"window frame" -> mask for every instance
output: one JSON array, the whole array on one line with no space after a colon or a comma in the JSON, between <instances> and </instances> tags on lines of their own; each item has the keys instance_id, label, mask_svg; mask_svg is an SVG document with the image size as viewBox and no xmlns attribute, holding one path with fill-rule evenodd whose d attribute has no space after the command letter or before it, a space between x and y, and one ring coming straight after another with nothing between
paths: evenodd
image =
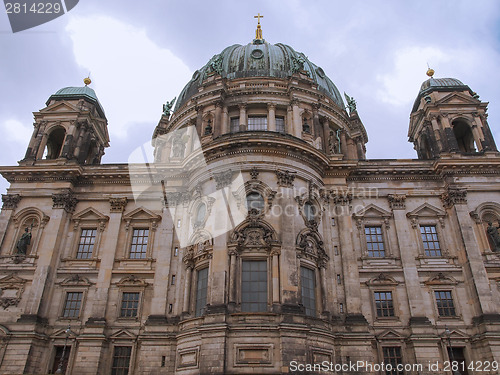
<instances>
[{"instance_id":1,"label":"window frame","mask_svg":"<svg viewBox=\"0 0 500 375\"><path fill-rule=\"evenodd\" d=\"M118 319L121 320L137 320L140 318L142 311L142 298L143 290L140 290L136 288L123 288L120 292L119 303L117 307L118 309ZM126 293L129 294L137 294L138 296L137 306L136 313L134 316L124 316L122 315L123 307L123 302L124 302L123 298Z\"/></svg>"},{"instance_id":2,"label":"window frame","mask_svg":"<svg viewBox=\"0 0 500 375\"><path fill-rule=\"evenodd\" d=\"M134 346L134 345L127 343L117 343L112 346L110 362L111 367L110 368L110 374L112 375L117 374L119 375L123 373L121 372L114 372L113 367L114 367L115 355L116 348L123 348L125 347L130 348L130 351L128 363L128 369L127 369L125 374L131 374L131 367L133 363L135 353Z\"/></svg>"},{"instance_id":3,"label":"window frame","mask_svg":"<svg viewBox=\"0 0 500 375\"><path fill-rule=\"evenodd\" d=\"M456 302L457 300L453 288L445 287L441 287L443 288L433 288L432 293L433 291L433 298L435 309L437 315L436 316L440 319L453 319L460 318L460 317ZM439 310L440 310L436 293L442 293L445 292L449 292L450 294L452 304L454 312L454 315L441 315ZM449 307L445 308L449 309Z\"/></svg>"},{"instance_id":4,"label":"window frame","mask_svg":"<svg viewBox=\"0 0 500 375\"><path fill-rule=\"evenodd\" d=\"M128 242L128 249L127 258L131 260L146 260L148 257L150 247L150 243L151 231L149 227L147 228L144 226L137 225L137 226L132 227L130 233L130 239ZM147 230L147 237L145 236L139 236L136 238L147 238L147 242L146 245L145 250L140 252L141 253L135 252L133 253L144 254L144 256L138 257L132 257L132 246L134 245L138 245L140 244L134 244L133 242L135 237L134 236L135 231L140 231L143 230ZM139 245L145 246L144 245L144 243L143 243Z\"/></svg>"},{"instance_id":5,"label":"window frame","mask_svg":"<svg viewBox=\"0 0 500 375\"><path fill-rule=\"evenodd\" d=\"M375 318L378 320L385 320L397 318L396 314L395 305L396 305L394 295L394 291L389 289L384 289L376 288L376 289L372 291L373 300L374 304ZM387 309L393 314L391 315L379 315L379 309L377 305L377 296L376 298L377 293L390 293L391 297L391 301L390 299L392 305L390 309ZM381 312L385 311L384 307L382 307ZM388 300L383 300L386 301Z\"/></svg>"},{"instance_id":6,"label":"window frame","mask_svg":"<svg viewBox=\"0 0 500 375\"><path fill-rule=\"evenodd\" d=\"M385 349L398 349L399 351L399 357L394 357L399 359L400 360L395 363L398 364L403 364L405 363L404 356L404 351L402 346L396 344L392 345L388 343L386 344L382 344L380 348L381 354L381 358L384 363L393 365L393 370L389 371L391 372L386 371L385 374L390 375L403 375L405 374L404 370L402 371L398 371L394 368L394 364L389 360L388 359L392 357L386 357L385 354Z\"/></svg>"},{"instance_id":7,"label":"window frame","mask_svg":"<svg viewBox=\"0 0 500 375\"><path fill-rule=\"evenodd\" d=\"M424 257L429 258L442 258L444 254L443 248L442 247L442 243L439 232L437 224L429 224L426 222L422 223L419 223L418 228L418 232L420 236L420 243L422 247L421 247L423 254ZM430 249L430 250L425 248L425 243L430 241L424 241L422 234L422 228L433 228L435 229L435 233L428 233L431 234L435 234L437 240L431 242L437 242L439 246L439 255L431 255L427 252L436 251L437 253L436 249ZM428 232L425 232L425 233L427 237Z\"/></svg>"},{"instance_id":8,"label":"window frame","mask_svg":"<svg viewBox=\"0 0 500 375\"><path fill-rule=\"evenodd\" d=\"M68 288L63 291L62 305L60 309L59 320L80 320L83 312L86 294L86 290L79 288ZM80 307L77 316L64 316L64 312L66 311L66 304L69 292L70 293L81 293Z\"/></svg>"},{"instance_id":9,"label":"window frame","mask_svg":"<svg viewBox=\"0 0 500 375\"><path fill-rule=\"evenodd\" d=\"M270 299L272 290L271 292L272 283L270 266L270 262L269 257L255 257L247 256L243 257L240 257L239 271L239 299L240 309L242 313L268 313L271 303ZM243 262L266 262L266 309L262 311L249 311L243 310ZM263 303L262 301L257 303Z\"/></svg>"},{"instance_id":10,"label":"window frame","mask_svg":"<svg viewBox=\"0 0 500 375\"><path fill-rule=\"evenodd\" d=\"M77 260L90 260L95 258L96 249L96 245L98 240L98 237L100 237L98 228L90 225L80 226L80 235L76 240L76 251L74 257ZM80 240L81 242L83 232L88 230L92 230L95 231L94 239L94 243L92 245L92 251L90 257L84 258L80 258L79 259L78 254L80 254L80 244L81 246ZM85 253L88 254L88 252Z\"/></svg>"},{"instance_id":11,"label":"window frame","mask_svg":"<svg viewBox=\"0 0 500 375\"><path fill-rule=\"evenodd\" d=\"M254 115L248 115L247 118L247 131L268 131L269 129L268 119L267 115L262 115L256 114ZM262 124L258 120L256 124L251 124L252 120L257 120L257 119L262 121L264 123ZM251 129L251 126L257 127L255 129Z\"/></svg>"},{"instance_id":12,"label":"window frame","mask_svg":"<svg viewBox=\"0 0 500 375\"><path fill-rule=\"evenodd\" d=\"M318 317L318 300L319 302L318 295L318 272L316 271L317 267L315 267L307 263L301 262L300 267L300 283L299 287L300 289L300 297L301 303L304 307L304 311L306 316L313 317ZM308 314L308 309L304 303L303 286L303 277L302 268L312 272L313 277L312 279L314 283L313 288L314 294L313 292L314 298L314 309L313 314Z\"/></svg>"},{"instance_id":13,"label":"window frame","mask_svg":"<svg viewBox=\"0 0 500 375\"><path fill-rule=\"evenodd\" d=\"M384 234L383 225L363 225L363 231L364 241L366 249L366 254L367 258L374 259L382 259L387 257L386 242ZM380 229L380 233L374 233L376 234L369 233L370 237L381 235L382 241L380 242L372 242L374 241L368 242L366 230L371 228ZM382 243L383 249L371 250L369 248L369 244L374 244L374 243L378 244ZM376 252L381 253L382 251L383 255L381 256L376 256L370 255L370 252L374 253Z\"/></svg>"},{"instance_id":14,"label":"window frame","mask_svg":"<svg viewBox=\"0 0 500 375\"><path fill-rule=\"evenodd\" d=\"M194 291L194 302L193 300L194 307L193 311L195 317L202 317L205 313L206 306L208 302L209 282L209 264L202 264L199 268L195 269L196 274L194 286L195 286ZM198 314L198 285L200 280L199 278L200 274L199 273L206 270L207 273L205 291L205 301L204 305L200 309L200 314Z\"/></svg>"}]
</instances>

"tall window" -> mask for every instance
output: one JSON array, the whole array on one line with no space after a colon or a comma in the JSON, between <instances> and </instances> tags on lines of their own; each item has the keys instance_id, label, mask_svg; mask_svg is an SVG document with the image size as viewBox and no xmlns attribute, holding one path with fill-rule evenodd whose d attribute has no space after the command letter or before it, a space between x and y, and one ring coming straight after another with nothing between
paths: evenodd
<instances>
[{"instance_id":1,"label":"tall window","mask_svg":"<svg viewBox=\"0 0 500 375\"><path fill-rule=\"evenodd\" d=\"M377 315L377 317L390 317L394 316L394 309L393 305L392 292L388 291L383 291L379 292L374 292Z\"/></svg>"},{"instance_id":2,"label":"tall window","mask_svg":"<svg viewBox=\"0 0 500 375\"><path fill-rule=\"evenodd\" d=\"M197 276L196 302L195 307L195 316L199 316L203 315L203 309L205 308L207 301L207 296L208 274L208 267L198 271Z\"/></svg>"},{"instance_id":3,"label":"tall window","mask_svg":"<svg viewBox=\"0 0 500 375\"><path fill-rule=\"evenodd\" d=\"M264 209L265 203L264 199L260 193L254 191L247 194L246 198L247 208L249 212L253 209L254 209L260 212Z\"/></svg>"},{"instance_id":4,"label":"tall window","mask_svg":"<svg viewBox=\"0 0 500 375\"><path fill-rule=\"evenodd\" d=\"M450 316L456 316L456 313L453 300L452 293L451 291L435 291L435 295L438 312L439 316L445 317Z\"/></svg>"},{"instance_id":5,"label":"tall window","mask_svg":"<svg viewBox=\"0 0 500 375\"><path fill-rule=\"evenodd\" d=\"M83 296L83 292L69 292L66 294L66 298L65 302L62 316L65 318L78 318L80 313L81 305Z\"/></svg>"},{"instance_id":6,"label":"tall window","mask_svg":"<svg viewBox=\"0 0 500 375\"><path fill-rule=\"evenodd\" d=\"M316 316L316 306L315 283L315 274L314 270L305 267L301 267L301 285L302 303L305 308L306 315L312 316Z\"/></svg>"},{"instance_id":7,"label":"tall window","mask_svg":"<svg viewBox=\"0 0 500 375\"><path fill-rule=\"evenodd\" d=\"M71 351L71 347L66 347L66 351L64 347L65 346L56 346L55 349L55 354L51 372L48 373L54 374L56 373L62 361L62 373L65 374L69 360L70 355ZM63 352L64 354L64 359L63 356Z\"/></svg>"},{"instance_id":8,"label":"tall window","mask_svg":"<svg viewBox=\"0 0 500 375\"><path fill-rule=\"evenodd\" d=\"M252 131L253 130L267 130L267 117L264 117L260 116L258 117L249 117L248 120L248 130Z\"/></svg>"},{"instance_id":9,"label":"tall window","mask_svg":"<svg viewBox=\"0 0 500 375\"><path fill-rule=\"evenodd\" d=\"M138 313L139 300L140 294L139 292L124 292L122 296L121 308L120 313L120 317L136 317Z\"/></svg>"},{"instance_id":10,"label":"tall window","mask_svg":"<svg viewBox=\"0 0 500 375\"><path fill-rule=\"evenodd\" d=\"M148 245L149 229L134 229L133 232L130 250L130 259L142 259L146 258L147 246Z\"/></svg>"},{"instance_id":11,"label":"tall window","mask_svg":"<svg viewBox=\"0 0 500 375\"><path fill-rule=\"evenodd\" d=\"M441 256L441 251L439 241L437 236L436 227L435 225L424 225L420 226L421 238L422 238L425 254L426 256L437 257Z\"/></svg>"},{"instance_id":12,"label":"tall window","mask_svg":"<svg viewBox=\"0 0 500 375\"><path fill-rule=\"evenodd\" d=\"M242 261L242 276L241 299L241 309L245 312L263 312L267 311L267 265L267 261Z\"/></svg>"},{"instance_id":13,"label":"tall window","mask_svg":"<svg viewBox=\"0 0 500 375\"><path fill-rule=\"evenodd\" d=\"M397 366L403 363L402 361L401 348L399 347L384 347L383 349L384 363L389 364L392 366L392 371L386 370L386 375L403 375L404 373L403 371L399 371L397 370Z\"/></svg>"},{"instance_id":14,"label":"tall window","mask_svg":"<svg viewBox=\"0 0 500 375\"><path fill-rule=\"evenodd\" d=\"M385 257L385 251L382 233L382 228L379 226L371 226L365 227L365 235L368 254L369 257Z\"/></svg>"},{"instance_id":15,"label":"tall window","mask_svg":"<svg viewBox=\"0 0 500 375\"><path fill-rule=\"evenodd\" d=\"M233 133L238 132L240 127L240 123L239 118L240 117L230 118L230 132Z\"/></svg>"},{"instance_id":16,"label":"tall window","mask_svg":"<svg viewBox=\"0 0 500 375\"><path fill-rule=\"evenodd\" d=\"M115 346L114 349L113 357L112 370L111 375L128 375L132 348L129 346Z\"/></svg>"},{"instance_id":17,"label":"tall window","mask_svg":"<svg viewBox=\"0 0 500 375\"><path fill-rule=\"evenodd\" d=\"M92 229L82 229L78 245L78 248L76 256L77 259L88 259L92 258L92 255L94 247L96 236L96 228Z\"/></svg>"},{"instance_id":18,"label":"tall window","mask_svg":"<svg viewBox=\"0 0 500 375\"><path fill-rule=\"evenodd\" d=\"M281 133L285 133L285 121L284 117L277 117L275 118L276 124L276 131Z\"/></svg>"}]
</instances>

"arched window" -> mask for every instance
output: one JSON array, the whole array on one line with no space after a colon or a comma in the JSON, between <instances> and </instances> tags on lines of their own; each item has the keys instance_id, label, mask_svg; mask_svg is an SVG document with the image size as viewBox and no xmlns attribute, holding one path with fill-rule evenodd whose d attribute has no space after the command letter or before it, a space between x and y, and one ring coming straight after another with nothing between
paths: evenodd
<instances>
[{"instance_id":1,"label":"arched window","mask_svg":"<svg viewBox=\"0 0 500 375\"><path fill-rule=\"evenodd\" d=\"M206 212L207 214L207 209L206 204L202 202L198 207L196 213L195 224L199 226L203 224L205 220Z\"/></svg>"},{"instance_id":2,"label":"arched window","mask_svg":"<svg viewBox=\"0 0 500 375\"><path fill-rule=\"evenodd\" d=\"M317 207L310 202L309 201L304 204L304 214L308 222L309 221L313 220L316 218L317 214Z\"/></svg>"},{"instance_id":3,"label":"arched window","mask_svg":"<svg viewBox=\"0 0 500 375\"><path fill-rule=\"evenodd\" d=\"M423 134L420 139L420 145L419 143L421 156L424 159L431 159L432 157L432 155L429 140L426 134Z\"/></svg>"},{"instance_id":4,"label":"arched window","mask_svg":"<svg viewBox=\"0 0 500 375\"><path fill-rule=\"evenodd\" d=\"M65 136L65 131L63 127L58 127L52 130L48 138L44 155L42 156L46 159L57 159L61 152Z\"/></svg>"},{"instance_id":5,"label":"arched window","mask_svg":"<svg viewBox=\"0 0 500 375\"><path fill-rule=\"evenodd\" d=\"M459 150L462 152L475 152L476 148L474 143L474 139L471 127L465 122L461 120L453 121L453 131L458 144Z\"/></svg>"}]
</instances>

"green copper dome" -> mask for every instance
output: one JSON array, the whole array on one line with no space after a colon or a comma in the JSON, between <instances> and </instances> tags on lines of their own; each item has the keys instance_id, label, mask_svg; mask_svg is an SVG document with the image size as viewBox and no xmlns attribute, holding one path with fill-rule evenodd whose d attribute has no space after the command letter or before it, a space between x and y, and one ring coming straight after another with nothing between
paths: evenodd
<instances>
[{"instance_id":1,"label":"green copper dome","mask_svg":"<svg viewBox=\"0 0 500 375\"><path fill-rule=\"evenodd\" d=\"M279 43L275 45L262 41L248 44L244 46L236 44L226 48L220 54L216 55L202 68L194 72L192 79L184 88L179 96L175 108L177 110L194 95L196 94L203 81L211 74L219 74L228 80L247 77L260 77L287 78L299 71L305 71L314 82L318 85L318 89L330 98L343 109L344 105L340 93L334 84L326 75L323 69L309 61L305 55L296 51L290 46Z\"/></svg>"},{"instance_id":2,"label":"green copper dome","mask_svg":"<svg viewBox=\"0 0 500 375\"><path fill-rule=\"evenodd\" d=\"M431 77L422 83L418 94L413 107L412 112L416 111L420 102L421 98L427 95L433 91L441 91L445 92L458 91L468 91L472 94L474 94L470 88L459 80L454 78L435 78Z\"/></svg>"},{"instance_id":3,"label":"green copper dome","mask_svg":"<svg viewBox=\"0 0 500 375\"><path fill-rule=\"evenodd\" d=\"M54 94L47 100L46 105L48 105L53 100L65 100L84 99L91 103L96 105L98 112L105 118L104 111L100 103L94 90L87 86L82 87L66 87L59 90Z\"/></svg>"}]
</instances>

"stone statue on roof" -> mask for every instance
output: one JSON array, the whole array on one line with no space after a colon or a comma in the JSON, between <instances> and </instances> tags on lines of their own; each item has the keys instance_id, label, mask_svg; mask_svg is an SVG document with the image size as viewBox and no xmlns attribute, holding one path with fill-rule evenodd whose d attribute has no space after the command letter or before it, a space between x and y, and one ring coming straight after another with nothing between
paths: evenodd
<instances>
[{"instance_id":1,"label":"stone statue on roof","mask_svg":"<svg viewBox=\"0 0 500 375\"><path fill-rule=\"evenodd\" d=\"M344 95L346 99L348 105L347 106L349 109L349 113L351 114L355 112L356 112L356 102L353 97L351 97L344 92Z\"/></svg>"},{"instance_id":2,"label":"stone statue on roof","mask_svg":"<svg viewBox=\"0 0 500 375\"><path fill-rule=\"evenodd\" d=\"M176 96L172 101L168 102L167 100L167 103L163 105L163 115L170 117L171 111L175 102L176 98Z\"/></svg>"}]
</instances>

